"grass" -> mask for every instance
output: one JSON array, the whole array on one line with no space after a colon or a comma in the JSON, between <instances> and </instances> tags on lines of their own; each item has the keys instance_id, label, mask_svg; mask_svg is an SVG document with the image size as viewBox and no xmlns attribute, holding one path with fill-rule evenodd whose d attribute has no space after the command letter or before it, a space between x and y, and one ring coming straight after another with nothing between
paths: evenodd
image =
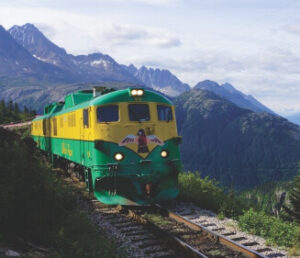
<instances>
[{"instance_id":1,"label":"grass","mask_svg":"<svg viewBox=\"0 0 300 258\"><path fill-rule=\"evenodd\" d=\"M151 221L155 224L161 225L164 226L169 224L172 222L170 222L163 217L159 215L155 214L150 214L146 213L142 216L146 219Z\"/></svg>"}]
</instances>

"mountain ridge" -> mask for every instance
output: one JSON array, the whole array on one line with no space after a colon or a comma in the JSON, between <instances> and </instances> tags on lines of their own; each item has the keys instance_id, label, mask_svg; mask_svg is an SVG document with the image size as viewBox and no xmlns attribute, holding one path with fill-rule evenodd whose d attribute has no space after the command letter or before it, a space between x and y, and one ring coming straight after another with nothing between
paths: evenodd
<instances>
[{"instance_id":1,"label":"mountain ridge","mask_svg":"<svg viewBox=\"0 0 300 258\"><path fill-rule=\"evenodd\" d=\"M108 55L100 53L94 53L86 55L81 55L75 56L66 52L65 49L59 47L48 39L32 24L28 23L22 26L14 26L8 30L12 37L33 56L41 61L54 65L58 67L67 73L70 73L74 79L74 82L80 83L84 82L91 83L106 81L123 81L138 84L142 83L128 72L112 58Z\"/></svg>"},{"instance_id":2,"label":"mountain ridge","mask_svg":"<svg viewBox=\"0 0 300 258\"><path fill-rule=\"evenodd\" d=\"M227 83L220 85L217 83L213 81L208 80L204 80L204 81L199 82L193 87L196 89L203 89L214 92L216 94L232 102L238 106L244 108L251 110L255 112L267 112L271 114L275 114L274 112L262 104L258 101L252 96L250 95L246 95L240 91L235 89L231 84Z\"/></svg>"},{"instance_id":3,"label":"mountain ridge","mask_svg":"<svg viewBox=\"0 0 300 258\"><path fill-rule=\"evenodd\" d=\"M152 68L148 68L143 65L138 70L132 63L128 66L124 65L125 69L149 87L168 95L174 97L186 91L190 90L190 86L187 84L182 82L173 74L168 70L164 69Z\"/></svg>"},{"instance_id":4,"label":"mountain ridge","mask_svg":"<svg viewBox=\"0 0 300 258\"><path fill-rule=\"evenodd\" d=\"M107 81L111 81L128 82L137 85L143 85L163 93L172 97L175 97L182 93L191 89L189 85L181 81L167 69L161 69L142 66L139 69L132 64L127 66L117 63L111 56L100 53L94 53L86 55L76 55L68 54L66 50L58 46L52 42L37 28L32 24L28 23L22 26L12 26L8 31L12 37L34 57L42 62L50 64L57 68L59 68L60 72L65 72L69 81L73 83L95 83ZM228 83L220 85L212 81L207 80L198 83L194 88L200 88L210 90L241 107L249 109L258 112L268 112L275 115L274 112L266 107L250 95L246 95L236 89Z\"/></svg>"},{"instance_id":5,"label":"mountain ridge","mask_svg":"<svg viewBox=\"0 0 300 258\"><path fill-rule=\"evenodd\" d=\"M34 80L49 80L53 82L73 82L72 78L69 77L69 74L65 74L61 69L55 66L40 61L35 58L24 48L17 43L13 38L4 28L5 27L0 26L0 74L1 80L8 78L8 79L15 80L22 77L28 78Z\"/></svg>"}]
</instances>

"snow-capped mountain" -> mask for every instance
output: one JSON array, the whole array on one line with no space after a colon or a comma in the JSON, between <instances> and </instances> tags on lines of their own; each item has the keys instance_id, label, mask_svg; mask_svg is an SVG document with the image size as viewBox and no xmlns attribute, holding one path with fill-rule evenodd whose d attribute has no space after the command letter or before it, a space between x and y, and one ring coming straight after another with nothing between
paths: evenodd
<instances>
[{"instance_id":1,"label":"snow-capped mountain","mask_svg":"<svg viewBox=\"0 0 300 258\"><path fill-rule=\"evenodd\" d=\"M77 82L83 82L117 81L131 82L130 83L140 84L142 83L129 73L111 57L100 53L96 53L88 55L83 55L75 56L67 53L64 49L59 47L49 40L32 24L26 24L22 26L13 26L9 31L12 37L22 46L32 54L32 56L41 61L49 63L58 67L65 71L72 73Z\"/></svg>"},{"instance_id":2,"label":"snow-capped mountain","mask_svg":"<svg viewBox=\"0 0 300 258\"><path fill-rule=\"evenodd\" d=\"M33 57L26 49L19 45L7 31L0 25L0 77L1 81L15 81L23 79L21 78L26 78L32 82L39 81L59 82L74 82L73 78L71 77L69 73L65 73L62 69L53 65L43 62Z\"/></svg>"},{"instance_id":3,"label":"snow-capped mountain","mask_svg":"<svg viewBox=\"0 0 300 258\"><path fill-rule=\"evenodd\" d=\"M111 82L119 82L137 85L143 85L154 89L170 96L176 96L186 91L190 90L190 86L182 82L173 74L169 70L148 68L144 66L138 68L133 65L128 66L118 64L111 56L100 53L95 53L87 55L80 55L76 56L68 53L62 48L52 42L40 31L32 24L26 24L22 26L13 26L8 32L2 27L0 27L0 82L13 81L5 79L9 77L21 84L19 85L24 85L24 77L30 85L34 82L39 82L43 85L45 81L49 84L66 83L88 83ZM273 114L274 113L250 95L246 95L236 89L231 85L227 83L220 85L212 81L206 80L197 84L195 88L203 89L211 91L243 108L249 109L256 112L260 112L264 111Z\"/></svg>"},{"instance_id":4,"label":"snow-capped mountain","mask_svg":"<svg viewBox=\"0 0 300 258\"><path fill-rule=\"evenodd\" d=\"M164 93L170 96L176 96L186 91L190 90L190 86L187 84L182 82L173 74L168 70L163 69L159 69L147 68L144 66L138 69L132 64L128 66L124 66L126 70L133 75L147 86Z\"/></svg>"}]
</instances>

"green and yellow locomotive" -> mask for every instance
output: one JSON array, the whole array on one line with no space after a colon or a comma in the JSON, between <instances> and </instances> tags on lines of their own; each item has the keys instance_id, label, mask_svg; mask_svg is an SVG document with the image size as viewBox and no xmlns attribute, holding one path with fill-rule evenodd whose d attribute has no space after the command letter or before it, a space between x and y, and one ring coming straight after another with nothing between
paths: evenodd
<instances>
[{"instance_id":1,"label":"green and yellow locomotive","mask_svg":"<svg viewBox=\"0 0 300 258\"><path fill-rule=\"evenodd\" d=\"M95 91L80 91L67 95L64 102L53 103L45 107L43 115L33 120L31 134L38 147L45 151L56 161L72 162L81 169L88 190L94 193L95 197L100 201L107 204L136 205L145 205L176 197L178 193L178 174L181 165L179 151L180 138L177 133L174 107L170 101L161 95L151 91L138 88L129 88L96 96Z\"/></svg>"}]
</instances>

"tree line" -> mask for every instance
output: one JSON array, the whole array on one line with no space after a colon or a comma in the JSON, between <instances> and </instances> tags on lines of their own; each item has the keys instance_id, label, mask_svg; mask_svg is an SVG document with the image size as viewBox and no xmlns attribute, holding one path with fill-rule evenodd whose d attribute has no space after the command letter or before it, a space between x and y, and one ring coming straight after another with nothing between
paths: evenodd
<instances>
[{"instance_id":1,"label":"tree line","mask_svg":"<svg viewBox=\"0 0 300 258\"><path fill-rule=\"evenodd\" d=\"M32 118L36 115L35 111L30 109L26 106L22 106L24 107L20 108L17 102L14 103L11 99L6 104L5 100L2 99L0 102L0 124L3 124L13 122L22 121L27 120Z\"/></svg>"}]
</instances>

